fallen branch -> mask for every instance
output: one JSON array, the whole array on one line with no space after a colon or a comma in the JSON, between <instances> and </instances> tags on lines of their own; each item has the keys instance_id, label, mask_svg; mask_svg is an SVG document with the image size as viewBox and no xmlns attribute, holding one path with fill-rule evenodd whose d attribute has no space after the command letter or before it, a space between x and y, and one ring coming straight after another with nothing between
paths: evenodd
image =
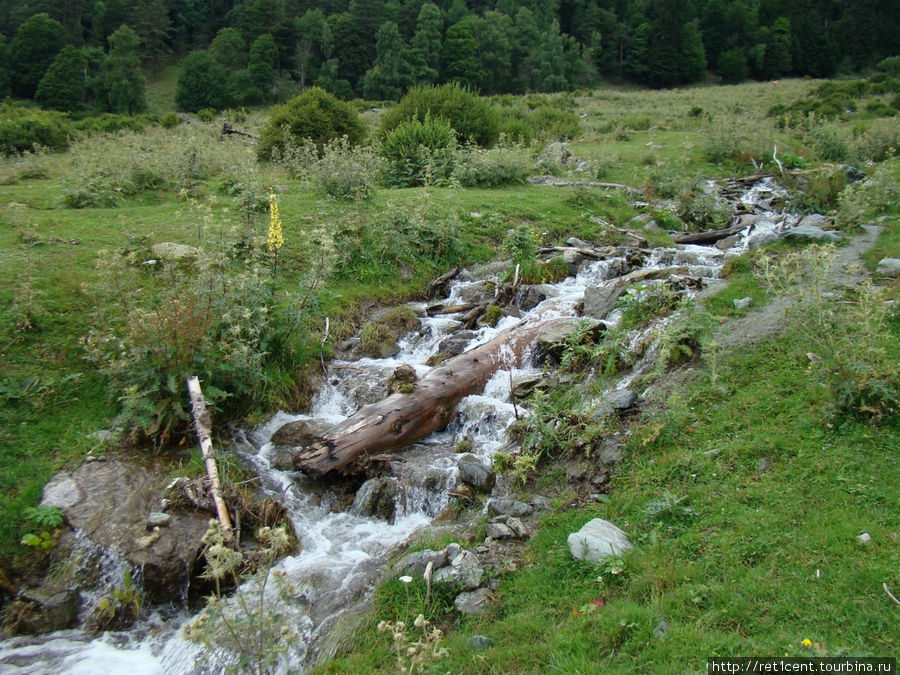
<instances>
[{"instance_id":1,"label":"fallen branch","mask_svg":"<svg viewBox=\"0 0 900 675\"><path fill-rule=\"evenodd\" d=\"M696 244L700 245L711 244L732 235L739 233L747 227L742 224L737 225L722 229L681 235L674 237L675 244Z\"/></svg>"},{"instance_id":2,"label":"fallen branch","mask_svg":"<svg viewBox=\"0 0 900 675\"><path fill-rule=\"evenodd\" d=\"M187 383L190 398L195 429L200 446L210 484L210 490L218 518L222 526L225 539L230 541L233 536L233 529L228 511L223 498L211 437L211 419L200 386L198 376L192 376Z\"/></svg>"},{"instance_id":3,"label":"fallen branch","mask_svg":"<svg viewBox=\"0 0 900 675\"><path fill-rule=\"evenodd\" d=\"M542 322L522 322L502 332L491 341L448 360L418 381L414 392L394 393L381 401L365 406L354 415L328 430L317 443L294 454L295 467L311 476L319 476L343 469L359 457L402 448L420 440L430 433L445 427L454 416L457 404L464 396L480 392L498 369L518 366L523 352L545 328L553 324L576 322L577 318L565 318Z\"/></svg>"},{"instance_id":4,"label":"fallen branch","mask_svg":"<svg viewBox=\"0 0 900 675\"><path fill-rule=\"evenodd\" d=\"M221 133L222 136L235 135L246 137L254 140L258 140L258 137L254 135L247 132L242 131L235 129L229 122L224 122Z\"/></svg>"},{"instance_id":5,"label":"fallen branch","mask_svg":"<svg viewBox=\"0 0 900 675\"><path fill-rule=\"evenodd\" d=\"M892 594L886 583L887 582L883 582L883 588L884 590L891 599L898 605L900 605L900 600Z\"/></svg>"}]
</instances>

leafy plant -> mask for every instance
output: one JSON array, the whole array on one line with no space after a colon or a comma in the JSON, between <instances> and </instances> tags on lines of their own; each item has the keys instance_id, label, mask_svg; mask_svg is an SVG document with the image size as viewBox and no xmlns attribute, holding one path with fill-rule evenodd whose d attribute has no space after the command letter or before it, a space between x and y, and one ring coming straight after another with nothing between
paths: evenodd
<instances>
[{"instance_id":1,"label":"leafy plant","mask_svg":"<svg viewBox=\"0 0 900 675\"><path fill-rule=\"evenodd\" d=\"M24 508L23 515L28 521L33 523L39 527L50 529L54 528L62 524L64 520L63 512L58 506L37 505L39 506Z\"/></svg>"},{"instance_id":2,"label":"leafy plant","mask_svg":"<svg viewBox=\"0 0 900 675\"><path fill-rule=\"evenodd\" d=\"M93 630L98 631L119 629L128 626L140 616L142 604L142 593L133 580L130 569L126 567L123 577L122 585L114 588L109 596L103 598L98 605L91 621Z\"/></svg>"}]
</instances>

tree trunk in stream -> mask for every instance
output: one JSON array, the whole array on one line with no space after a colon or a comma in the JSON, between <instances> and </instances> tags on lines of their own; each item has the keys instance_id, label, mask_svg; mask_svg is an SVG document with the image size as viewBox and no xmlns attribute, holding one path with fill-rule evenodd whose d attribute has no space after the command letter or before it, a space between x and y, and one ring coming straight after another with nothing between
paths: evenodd
<instances>
[{"instance_id":1,"label":"tree trunk in stream","mask_svg":"<svg viewBox=\"0 0 900 675\"><path fill-rule=\"evenodd\" d=\"M314 445L301 451L294 456L295 467L309 475L318 476L342 469L360 456L402 448L416 442L432 432L444 428L453 417L458 402L467 395L481 392L496 371L519 366L523 352L545 328L557 323L576 323L579 319L570 317L542 322L522 322L501 333L491 341L457 356L437 367L416 383L416 389L409 393L395 393L379 402L365 406L354 415L333 427Z\"/></svg>"}]
</instances>

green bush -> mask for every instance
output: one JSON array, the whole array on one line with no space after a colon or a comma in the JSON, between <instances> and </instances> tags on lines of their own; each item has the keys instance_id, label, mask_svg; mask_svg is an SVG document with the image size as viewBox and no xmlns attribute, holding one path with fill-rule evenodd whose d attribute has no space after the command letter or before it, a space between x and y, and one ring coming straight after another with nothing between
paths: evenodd
<instances>
[{"instance_id":1,"label":"green bush","mask_svg":"<svg viewBox=\"0 0 900 675\"><path fill-rule=\"evenodd\" d=\"M203 108L196 112L196 116L201 122L210 123L214 121L216 114L214 109L210 108Z\"/></svg>"},{"instance_id":2,"label":"green bush","mask_svg":"<svg viewBox=\"0 0 900 675\"><path fill-rule=\"evenodd\" d=\"M900 56L892 56L883 60L877 64L878 69L888 74L896 77L900 77Z\"/></svg>"},{"instance_id":3,"label":"green bush","mask_svg":"<svg viewBox=\"0 0 900 675\"><path fill-rule=\"evenodd\" d=\"M416 87L410 89L397 106L384 113L382 120L382 133L385 137L403 123L413 119L424 122L426 117L446 119L456 134L460 142L471 140L483 147L491 147L497 143L500 131L500 117L487 99L481 98L471 91L458 83L451 83L436 87L432 86Z\"/></svg>"},{"instance_id":4,"label":"green bush","mask_svg":"<svg viewBox=\"0 0 900 675\"><path fill-rule=\"evenodd\" d=\"M880 99L877 99L866 104L866 112L871 115L878 117L894 117L897 113L895 109Z\"/></svg>"},{"instance_id":5,"label":"green bush","mask_svg":"<svg viewBox=\"0 0 900 675\"><path fill-rule=\"evenodd\" d=\"M143 117L136 117L111 113L104 113L103 115L87 117L78 121L73 124L74 128L87 134L102 133L113 133L121 131L130 131L139 132L143 131L146 125L147 118Z\"/></svg>"},{"instance_id":6,"label":"green bush","mask_svg":"<svg viewBox=\"0 0 900 675\"><path fill-rule=\"evenodd\" d=\"M402 122L386 135L381 150L382 155L387 161L387 176L390 183L402 187L421 185L434 180L447 179L452 168L452 151L456 146L456 137L449 121L443 118L433 118L427 113L423 120L413 118Z\"/></svg>"},{"instance_id":7,"label":"green bush","mask_svg":"<svg viewBox=\"0 0 900 675\"><path fill-rule=\"evenodd\" d=\"M353 148L344 138L334 140L326 145L323 157L314 164L311 171L313 179L317 187L330 196L347 199L364 199L374 195L376 180L382 168L380 159L369 148Z\"/></svg>"},{"instance_id":8,"label":"green bush","mask_svg":"<svg viewBox=\"0 0 900 675\"><path fill-rule=\"evenodd\" d=\"M0 153L5 154L33 151L38 145L56 151L66 150L73 130L67 115L63 113L19 108L3 104L0 108Z\"/></svg>"},{"instance_id":9,"label":"green bush","mask_svg":"<svg viewBox=\"0 0 900 675\"><path fill-rule=\"evenodd\" d=\"M261 131L257 149L258 157L267 159L272 157L273 153L282 151L286 143L298 143L303 139L310 139L315 143L320 154L328 141L345 136L351 145L358 145L366 135L365 127L351 106L318 87L313 87L286 103L273 108L266 126Z\"/></svg>"},{"instance_id":10,"label":"green bush","mask_svg":"<svg viewBox=\"0 0 900 675\"><path fill-rule=\"evenodd\" d=\"M160 125L165 128L168 129L174 128L182 123L181 119L176 113L172 112L168 112L160 118Z\"/></svg>"},{"instance_id":11,"label":"green bush","mask_svg":"<svg viewBox=\"0 0 900 675\"><path fill-rule=\"evenodd\" d=\"M573 113L549 106L541 106L532 113L532 125L537 136L544 138L551 138L561 140L569 140L578 136L581 132L579 118Z\"/></svg>"}]
</instances>

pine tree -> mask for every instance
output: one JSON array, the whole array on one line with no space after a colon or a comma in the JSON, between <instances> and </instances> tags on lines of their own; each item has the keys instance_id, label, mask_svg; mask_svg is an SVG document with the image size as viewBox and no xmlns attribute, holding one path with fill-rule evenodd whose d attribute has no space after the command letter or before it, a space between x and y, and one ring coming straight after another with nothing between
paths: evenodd
<instances>
[{"instance_id":1,"label":"pine tree","mask_svg":"<svg viewBox=\"0 0 900 675\"><path fill-rule=\"evenodd\" d=\"M685 82L696 82L703 78L707 65L701 34L696 23L692 21L683 25L679 59L680 81Z\"/></svg>"},{"instance_id":2,"label":"pine tree","mask_svg":"<svg viewBox=\"0 0 900 675\"><path fill-rule=\"evenodd\" d=\"M778 78L789 74L792 70L791 47L792 42L790 20L785 17L779 17L774 23L770 32L770 39L766 46L764 60L764 76L768 78Z\"/></svg>"},{"instance_id":3,"label":"pine tree","mask_svg":"<svg viewBox=\"0 0 900 675\"><path fill-rule=\"evenodd\" d=\"M541 33L537 47L537 67L531 72L530 87L541 92L553 92L565 90L567 83L565 75L566 63L562 36L560 35L558 22L553 21L549 29Z\"/></svg>"},{"instance_id":4,"label":"pine tree","mask_svg":"<svg viewBox=\"0 0 900 675\"><path fill-rule=\"evenodd\" d=\"M139 49L139 37L129 26L123 25L109 37L110 50L104 66L104 82L108 107L113 112L132 114L146 111L146 102L144 90L145 80L140 68Z\"/></svg>"},{"instance_id":5,"label":"pine tree","mask_svg":"<svg viewBox=\"0 0 900 675\"><path fill-rule=\"evenodd\" d=\"M512 19L507 15L493 11L489 11L484 14L483 18L472 22L479 46L481 66L485 74L483 81L483 87L486 91L494 93L503 93L512 91L513 82L512 71L512 42L514 38L514 25Z\"/></svg>"},{"instance_id":6,"label":"pine tree","mask_svg":"<svg viewBox=\"0 0 900 675\"><path fill-rule=\"evenodd\" d=\"M443 78L448 81L454 81L476 90L480 85L484 76L478 53L478 44L473 34L472 26L469 21L465 20L450 27L447 31L442 49Z\"/></svg>"},{"instance_id":7,"label":"pine tree","mask_svg":"<svg viewBox=\"0 0 900 675\"><path fill-rule=\"evenodd\" d=\"M8 49L7 60L11 88L14 95L29 98L33 97L41 80L61 49L64 43L64 30L61 24L44 12L32 16L20 26Z\"/></svg>"},{"instance_id":8,"label":"pine tree","mask_svg":"<svg viewBox=\"0 0 900 675\"><path fill-rule=\"evenodd\" d=\"M379 28L376 41L376 55L375 62L372 68L368 70L363 78L362 85L363 96L368 99L391 100L399 100L407 83L403 72L408 72L409 66L405 59L407 48L402 39L398 27L395 23L388 21Z\"/></svg>"},{"instance_id":9,"label":"pine tree","mask_svg":"<svg viewBox=\"0 0 900 675\"><path fill-rule=\"evenodd\" d=\"M415 84L432 84L438 81L440 62L442 26L443 22L440 9L434 4L427 1L420 9L416 23L416 30L411 42L410 61L411 76Z\"/></svg>"},{"instance_id":10,"label":"pine tree","mask_svg":"<svg viewBox=\"0 0 900 675\"><path fill-rule=\"evenodd\" d=\"M150 66L151 70L155 72L159 65L162 58L170 51L168 43L171 33L171 21L163 0L141 0L133 7L131 24L140 40L140 57L142 62Z\"/></svg>"},{"instance_id":11,"label":"pine tree","mask_svg":"<svg viewBox=\"0 0 900 675\"><path fill-rule=\"evenodd\" d=\"M268 34L263 34L256 39L251 46L248 59L248 71L255 87L263 93L264 99L270 99L272 95L272 90L275 80L276 73L275 66L277 58L277 48L273 37Z\"/></svg>"},{"instance_id":12,"label":"pine tree","mask_svg":"<svg viewBox=\"0 0 900 675\"><path fill-rule=\"evenodd\" d=\"M36 91L35 99L42 108L64 111L72 111L81 108L86 88L85 76L86 62L81 52L72 45L66 45L53 62L42 79Z\"/></svg>"}]
</instances>

